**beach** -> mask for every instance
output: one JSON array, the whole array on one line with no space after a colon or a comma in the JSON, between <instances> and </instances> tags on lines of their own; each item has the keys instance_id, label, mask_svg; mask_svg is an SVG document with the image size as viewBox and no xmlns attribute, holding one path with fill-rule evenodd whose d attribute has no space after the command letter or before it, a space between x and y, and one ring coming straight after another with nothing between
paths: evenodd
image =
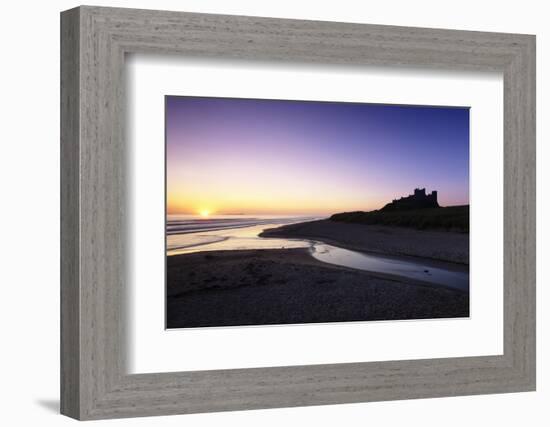
<instances>
[{"instance_id":1,"label":"beach","mask_svg":"<svg viewBox=\"0 0 550 427\"><path fill-rule=\"evenodd\" d=\"M315 259L308 248L276 249L217 251L208 251L168 256L167 261L167 328L253 325L381 320L392 320L465 317L469 315L469 292L426 284L419 281L409 280L328 264Z\"/></svg>"},{"instance_id":2,"label":"beach","mask_svg":"<svg viewBox=\"0 0 550 427\"><path fill-rule=\"evenodd\" d=\"M411 228L347 223L328 220L318 220L292 224L266 230L261 233L260 237L317 240L340 247L356 251L396 256L419 257L425 259L469 265L469 234L463 233L441 231L419 230Z\"/></svg>"}]
</instances>

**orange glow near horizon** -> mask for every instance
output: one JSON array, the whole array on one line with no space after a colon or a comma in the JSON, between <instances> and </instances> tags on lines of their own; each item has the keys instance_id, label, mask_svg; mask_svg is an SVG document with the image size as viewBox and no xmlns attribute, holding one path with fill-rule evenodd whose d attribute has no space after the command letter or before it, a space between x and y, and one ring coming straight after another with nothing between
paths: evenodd
<instances>
[{"instance_id":1,"label":"orange glow near horizon","mask_svg":"<svg viewBox=\"0 0 550 427\"><path fill-rule=\"evenodd\" d=\"M284 162L267 164L248 157L250 153L239 153L238 157L230 154L216 157L204 152L196 162L189 161L184 167L169 167L167 178L167 214L190 214L204 216L202 211L207 211L211 214L229 214L326 215L346 211L378 209L391 200L393 193L388 184L377 184L368 189L365 183L356 179L356 175L342 176L340 170L331 171L327 168L314 174L318 161L313 154L309 161L288 159ZM376 174L372 174L370 182L378 182L382 181ZM407 188L403 188L403 196L411 191ZM366 171L365 176L371 175Z\"/></svg>"},{"instance_id":2,"label":"orange glow near horizon","mask_svg":"<svg viewBox=\"0 0 550 427\"><path fill-rule=\"evenodd\" d=\"M251 191L239 191L234 193L212 192L203 191L201 195L183 194L173 192L168 194L167 203L167 214L189 214L198 215L203 218L218 214L226 215L231 214L267 214L290 215L296 214L315 215L328 215L339 212L345 211L378 209L385 204L386 200L382 197L367 199L358 199L349 194L336 195L331 198L324 198L321 194L313 195L309 197L289 191L286 197L273 194L272 189L263 188L258 194Z\"/></svg>"}]
</instances>

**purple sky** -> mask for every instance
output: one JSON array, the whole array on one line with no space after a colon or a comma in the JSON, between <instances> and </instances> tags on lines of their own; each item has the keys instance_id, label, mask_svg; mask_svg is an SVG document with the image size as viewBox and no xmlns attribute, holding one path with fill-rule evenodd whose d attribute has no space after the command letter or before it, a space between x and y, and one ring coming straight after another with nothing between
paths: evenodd
<instances>
[{"instance_id":1,"label":"purple sky","mask_svg":"<svg viewBox=\"0 0 550 427\"><path fill-rule=\"evenodd\" d=\"M409 194L417 187L438 191L439 201L442 206L469 204L469 108L404 106L371 104L187 97L167 96L166 102L167 178L168 213L196 213L207 210L212 213L279 214L326 214L344 211L378 209L394 198Z\"/></svg>"}]
</instances>

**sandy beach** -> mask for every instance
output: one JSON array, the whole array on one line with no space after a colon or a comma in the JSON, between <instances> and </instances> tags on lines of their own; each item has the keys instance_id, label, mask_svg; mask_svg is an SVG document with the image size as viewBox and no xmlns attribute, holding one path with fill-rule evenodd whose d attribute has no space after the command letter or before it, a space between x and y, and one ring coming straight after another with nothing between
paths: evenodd
<instances>
[{"instance_id":1,"label":"sandy beach","mask_svg":"<svg viewBox=\"0 0 550 427\"><path fill-rule=\"evenodd\" d=\"M172 328L328 322L462 317L469 316L469 295L465 292L385 277L367 272L323 263L313 258L307 248L288 249L202 252L167 257L167 327ZM309 222L306 230L312 230L315 224ZM287 232L289 227L282 227Z\"/></svg>"},{"instance_id":2,"label":"sandy beach","mask_svg":"<svg viewBox=\"0 0 550 427\"><path fill-rule=\"evenodd\" d=\"M320 220L283 226L266 230L260 234L261 237L298 238L317 240L351 250L396 256L409 256L468 265L469 261L469 234L452 232L440 231L417 230L412 228L346 223L328 220Z\"/></svg>"}]
</instances>

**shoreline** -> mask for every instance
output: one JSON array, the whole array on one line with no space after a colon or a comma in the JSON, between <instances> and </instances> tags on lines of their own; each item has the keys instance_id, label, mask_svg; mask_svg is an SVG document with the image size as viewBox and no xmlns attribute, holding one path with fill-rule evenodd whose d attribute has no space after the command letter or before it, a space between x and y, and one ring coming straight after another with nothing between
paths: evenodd
<instances>
[{"instance_id":1,"label":"shoreline","mask_svg":"<svg viewBox=\"0 0 550 427\"><path fill-rule=\"evenodd\" d=\"M259 237L315 240L331 245L368 254L385 255L392 257L408 257L469 266L469 234L443 231L417 230L403 227L359 224L338 222L325 219L326 220L309 221L267 229L260 233Z\"/></svg>"},{"instance_id":2,"label":"shoreline","mask_svg":"<svg viewBox=\"0 0 550 427\"><path fill-rule=\"evenodd\" d=\"M231 326L381 320L392 320L469 317L469 293L412 280L329 264L319 261L312 256L308 248L268 249L198 252L167 257L167 328L186 328L216 326Z\"/></svg>"}]
</instances>

